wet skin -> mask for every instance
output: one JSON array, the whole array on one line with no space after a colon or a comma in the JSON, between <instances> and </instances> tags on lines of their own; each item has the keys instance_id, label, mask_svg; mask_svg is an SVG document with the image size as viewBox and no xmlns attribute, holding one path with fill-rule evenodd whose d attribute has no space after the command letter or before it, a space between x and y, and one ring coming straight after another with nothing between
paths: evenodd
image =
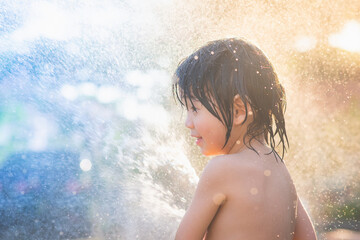
<instances>
[{"instance_id":1,"label":"wet skin","mask_svg":"<svg viewBox=\"0 0 360 240\"><path fill-rule=\"evenodd\" d=\"M219 120L212 115L198 102L194 103L195 109L189 109L185 124L190 130L192 136L196 138L197 143L203 155L218 155L210 160L201 175L193 200L182 221L177 232L176 239L219 239L223 240L238 239L256 240L283 239L289 240L294 239L295 230L302 231L304 224L298 226L295 216L297 209L298 199L294 185L285 164L278 159L272 154L268 154L271 150L261 138L252 142L252 146L257 150L259 154L245 147L241 139L248 124L242 124L244 117L244 106L235 99L234 110L234 124L229 141L223 149L226 129ZM313 234L303 239L315 239ZM304 222L308 221L304 216ZM250 115L249 121L253 120ZM301 205L300 209L304 211Z\"/></svg>"}]
</instances>

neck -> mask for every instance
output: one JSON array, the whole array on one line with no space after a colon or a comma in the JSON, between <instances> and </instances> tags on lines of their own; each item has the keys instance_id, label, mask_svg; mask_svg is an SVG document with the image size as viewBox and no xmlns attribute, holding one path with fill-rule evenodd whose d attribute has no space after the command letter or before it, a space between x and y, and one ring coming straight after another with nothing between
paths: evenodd
<instances>
[{"instance_id":1,"label":"neck","mask_svg":"<svg viewBox=\"0 0 360 240\"><path fill-rule=\"evenodd\" d=\"M250 146L250 137L246 137L244 143L244 139L242 137L233 142L233 143L228 154L232 154L241 152L249 146ZM259 136L252 139L251 143L251 147L252 147L256 150L265 147L267 147L264 136L262 135L263 136Z\"/></svg>"}]
</instances>

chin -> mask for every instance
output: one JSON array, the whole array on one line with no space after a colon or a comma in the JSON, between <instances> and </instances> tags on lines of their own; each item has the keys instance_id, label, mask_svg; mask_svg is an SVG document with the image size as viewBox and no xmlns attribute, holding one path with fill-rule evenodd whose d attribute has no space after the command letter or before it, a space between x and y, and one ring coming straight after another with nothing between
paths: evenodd
<instances>
[{"instance_id":1,"label":"chin","mask_svg":"<svg viewBox=\"0 0 360 240\"><path fill-rule=\"evenodd\" d=\"M202 151L202 155L209 157L212 156L216 156L224 154L225 153L217 152L208 152Z\"/></svg>"},{"instance_id":2,"label":"chin","mask_svg":"<svg viewBox=\"0 0 360 240\"><path fill-rule=\"evenodd\" d=\"M205 156L212 156L212 154L208 152L202 151L201 150L201 154Z\"/></svg>"}]
</instances>

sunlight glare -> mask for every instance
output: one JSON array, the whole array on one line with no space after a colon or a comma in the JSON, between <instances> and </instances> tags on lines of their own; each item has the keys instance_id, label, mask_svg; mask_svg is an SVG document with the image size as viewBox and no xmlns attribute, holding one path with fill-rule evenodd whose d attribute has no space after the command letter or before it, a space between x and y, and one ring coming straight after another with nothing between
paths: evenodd
<instances>
[{"instance_id":1,"label":"sunlight glare","mask_svg":"<svg viewBox=\"0 0 360 240\"><path fill-rule=\"evenodd\" d=\"M38 38L43 37L56 40L66 40L71 38L77 36L79 31L74 23L74 19L71 14L65 10L60 8L54 3L49 3L41 1L33 3L29 10L28 18L23 26L14 32L13 31L12 38L16 41L24 41L33 40Z\"/></svg>"},{"instance_id":2,"label":"sunlight glare","mask_svg":"<svg viewBox=\"0 0 360 240\"><path fill-rule=\"evenodd\" d=\"M317 39L311 36L302 36L298 38L295 43L295 49L300 52L305 52L310 50L316 47Z\"/></svg>"},{"instance_id":3,"label":"sunlight glare","mask_svg":"<svg viewBox=\"0 0 360 240\"><path fill-rule=\"evenodd\" d=\"M341 31L337 33L330 35L328 39L330 45L349 51L354 52L356 52L360 53L360 24L357 20L353 20L348 22L347 22Z\"/></svg>"}]
</instances>

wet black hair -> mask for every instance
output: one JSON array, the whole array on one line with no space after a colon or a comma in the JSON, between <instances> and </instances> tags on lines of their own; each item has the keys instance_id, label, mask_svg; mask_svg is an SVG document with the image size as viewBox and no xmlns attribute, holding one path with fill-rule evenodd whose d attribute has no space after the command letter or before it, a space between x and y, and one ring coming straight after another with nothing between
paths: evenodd
<instances>
[{"instance_id":1,"label":"wet black hair","mask_svg":"<svg viewBox=\"0 0 360 240\"><path fill-rule=\"evenodd\" d=\"M245 119L243 123L247 120L248 114L248 103L251 107L253 112L253 120L249 125L243 139L246 146L256 152L256 150L252 147L251 142L259 136L263 135L267 144L269 144L272 150L269 154L272 153L283 161L284 153L289 145L285 127L284 113L286 106L286 98L284 88L280 83L272 65L264 53L257 47L246 40L235 38L230 38L210 42L196 51L185 59L181 61L174 74L173 90L173 94L182 105L189 109L187 102L189 101L194 108L193 100L196 99L213 115L223 123L227 130L226 134L224 148L230 138L233 122L233 111L234 97L238 94L243 102L245 107ZM278 155L275 149L280 144L282 144L282 157ZM247 136L251 137L248 143L244 140ZM277 145L275 138L277 134L279 141Z\"/></svg>"}]
</instances>

